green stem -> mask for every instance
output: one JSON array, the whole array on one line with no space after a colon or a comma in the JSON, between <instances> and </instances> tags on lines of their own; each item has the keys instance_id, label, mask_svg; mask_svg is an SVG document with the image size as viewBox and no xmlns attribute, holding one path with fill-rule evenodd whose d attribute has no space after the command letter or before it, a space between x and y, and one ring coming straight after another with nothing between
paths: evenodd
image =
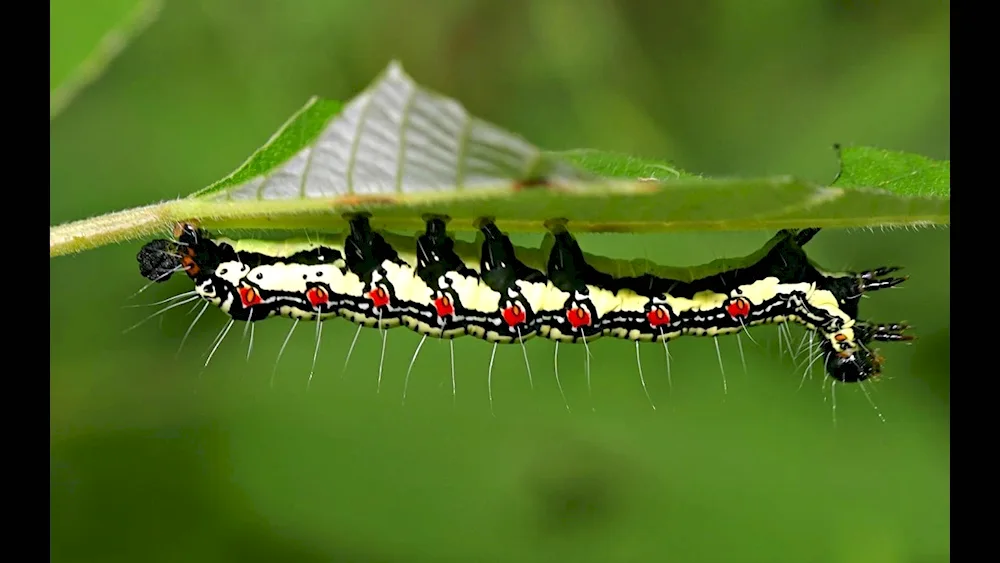
<instances>
[{"instance_id":1,"label":"green stem","mask_svg":"<svg viewBox=\"0 0 1000 563\"><path fill-rule=\"evenodd\" d=\"M375 228L419 232L425 227L421 215L449 203L466 202L454 210L449 226L455 231L474 231L473 222L481 216L488 215L504 197L509 201L532 192L512 193L507 185L498 188L385 196L350 196L325 199L214 201L197 198L185 198L111 213L50 228L50 258L109 245L170 233L174 224L183 221L194 222L207 229L224 231L238 229L337 232L347 227L344 214L365 211L374 211L373 223ZM898 226L924 226L951 222L947 200L921 214L895 214L868 216L839 216L835 214L810 214L810 204L797 203L763 216L721 219L676 219L650 217L633 221L620 216L602 222L569 216L574 232L626 232L641 233L702 230L773 230L809 227L838 228ZM531 208L532 200L528 199L523 206L513 206L524 212L521 217L501 217L504 230L511 232L543 232L545 208ZM607 205L608 191L566 191L559 194L562 201L558 208L575 209L592 209ZM645 199L649 185L615 185L615 191L626 194L634 208L649 208L655 200Z\"/></svg>"}]
</instances>

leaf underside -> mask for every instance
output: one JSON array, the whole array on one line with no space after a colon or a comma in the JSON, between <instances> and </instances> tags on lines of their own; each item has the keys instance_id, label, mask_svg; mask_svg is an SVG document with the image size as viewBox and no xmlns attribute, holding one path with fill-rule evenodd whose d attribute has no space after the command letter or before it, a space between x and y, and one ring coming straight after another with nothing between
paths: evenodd
<instances>
[{"instance_id":1,"label":"leaf underside","mask_svg":"<svg viewBox=\"0 0 1000 563\"><path fill-rule=\"evenodd\" d=\"M592 150L545 152L518 136L470 115L459 103L419 86L394 62L373 84L346 105L314 98L286 122L271 139L230 175L187 198L57 227L50 232L51 255L81 250L116 240L145 236L176 221L196 221L208 229L302 230L339 231L346 227L345 213L368 212L375 227L408 231L422 228L424 214L449 215L451 230L469 231L479 217L495 217L506 231L541 232L547 219L565 218L573 231L612 232L656 232L682 230L723 230L949 224L950 217L950 162L868 147L847 147L839 151L843 169L831 187L789 177L757 178L708 178L681 170L669 163Z\"/></svg>"}]
</instances>

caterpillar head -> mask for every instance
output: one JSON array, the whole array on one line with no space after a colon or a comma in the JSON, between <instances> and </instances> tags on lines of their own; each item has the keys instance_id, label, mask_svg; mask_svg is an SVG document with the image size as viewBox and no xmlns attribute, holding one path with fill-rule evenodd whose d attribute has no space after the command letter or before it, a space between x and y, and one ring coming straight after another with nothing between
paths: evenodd
<instances>
[{"instance_id":1,"label":"caterpillar head","mask_svg":"<svg viewBox=\"0 0 1000 563\"><path fill-rule=\"evenodd\" d=\"M880 375L882 365L884 360L878 349L874 349L868 345L874 341L911 341L914 336L902 334L909 328L906 324L872 325L865 323L857 323L853 328L840 331L823 339L820 348L825 360L825 367L828 374L839 381L847 383L859 382Z\"/></svg>"},{"instance_id":2,"label":"caterpillar head","mask_svg":"<svg viewBox=\"0 0 1000 563\"><path fill-rule=\"evenodd\" d=\"M141 274L148 279L159 282L167 281L174 273L184 270L190 278L200 282L206 274L210 276L220 261L220 249L213 243L194 225L187 223L178 223L174 229L175 240L158 239L145 244L137 255Z\"/></svg>"}]
</instances>

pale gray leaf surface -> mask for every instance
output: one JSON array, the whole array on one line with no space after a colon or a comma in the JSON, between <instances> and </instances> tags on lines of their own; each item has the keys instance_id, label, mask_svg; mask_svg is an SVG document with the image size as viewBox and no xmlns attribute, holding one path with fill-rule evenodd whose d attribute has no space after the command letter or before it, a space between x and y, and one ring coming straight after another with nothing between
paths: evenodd
<instances>
[{"instance_id":1,"label":"pale gray leaf surface","mask_svg":"<svg viewBox=\"0 0 1000 563\"><path fill-rule=\"evenodd\" d=\"M381 76L333 117L314 140L285 163L268 173L209 197L213 199L251 200L283 200L299 198L332 198L351 194L368 195L446 191L492 187L539 178L550 181L590 179L592 175L565 162L547 155L517 135L470 115L459 102L418 86L403 70L399 62L392 62Z\"/></svg>"}]
</instances>

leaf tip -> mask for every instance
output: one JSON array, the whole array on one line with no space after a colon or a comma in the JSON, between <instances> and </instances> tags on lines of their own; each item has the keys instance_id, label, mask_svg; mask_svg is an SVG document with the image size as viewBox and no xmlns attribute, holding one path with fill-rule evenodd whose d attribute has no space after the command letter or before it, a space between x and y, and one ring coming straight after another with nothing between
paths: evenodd
<instances>
[{"instance_id":1,"label":"leaf tip","mask_svg":"<svg viewBox=\"0 0 1000 563\"><path fill-rule=\"evenodd\" d=\"M397 59L392 59L388 64L386 69L386 73L390 75L405 75L402 63Z\"/></svg>"}]
</instances>

